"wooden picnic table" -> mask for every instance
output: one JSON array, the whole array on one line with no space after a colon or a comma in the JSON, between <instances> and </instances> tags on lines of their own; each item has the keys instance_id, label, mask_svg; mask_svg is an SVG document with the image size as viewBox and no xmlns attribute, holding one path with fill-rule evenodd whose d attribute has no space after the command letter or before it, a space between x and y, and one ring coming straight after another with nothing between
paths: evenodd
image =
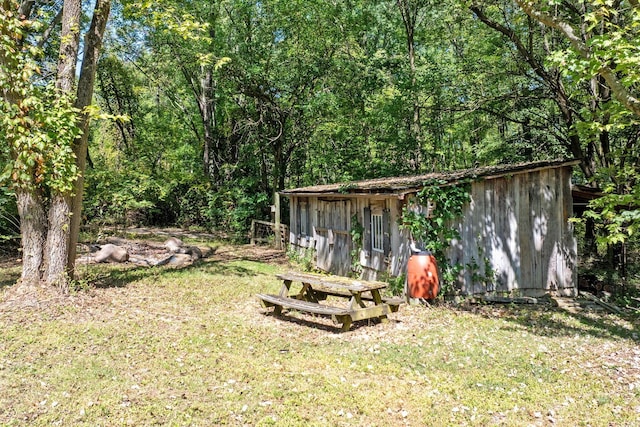
<instances>
[{"instance_id":1,"label":"wooden picnic table","mask_svg":"<svg viewBox=\"0 0 640 427\"><path fill-rule=\"evenodd\" d=\"M327 276L307 273L289 272L275 276L284 282L278 295L272 294L258 294L257 296L265 307L274 307L274 314L281 315L284 308L316 314L330 316L335 324L342 324L342 331L348 331L353 321L375 318L385 321L388 313L397 311L403 300L399 299L383 298L379 291L387 287L387 283L356 280L337 276ZM330 305L324 302L328 296L348 299L347 304L342 306ZM301 287L297 293L292 293L292 283L300 283Z\"/></svg>"}]
</instances>

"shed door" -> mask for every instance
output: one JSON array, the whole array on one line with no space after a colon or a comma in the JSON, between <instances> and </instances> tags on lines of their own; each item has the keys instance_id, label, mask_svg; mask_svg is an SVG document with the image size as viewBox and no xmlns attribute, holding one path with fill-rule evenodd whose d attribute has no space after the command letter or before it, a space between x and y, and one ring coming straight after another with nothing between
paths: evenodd
<instances>
[{"instance_id":1,"label":"shed door","mask_svg":"<svg viewBox=\"0 0 640 427\"><path fill-rule=\"evenodd\" d=\"M327 201L318 200L318 223L316 230L317 267L325 271L338 275L347 276L351 271L351 250L350 219L351 202L349 200Z\"/></svg>"}]
</instances>

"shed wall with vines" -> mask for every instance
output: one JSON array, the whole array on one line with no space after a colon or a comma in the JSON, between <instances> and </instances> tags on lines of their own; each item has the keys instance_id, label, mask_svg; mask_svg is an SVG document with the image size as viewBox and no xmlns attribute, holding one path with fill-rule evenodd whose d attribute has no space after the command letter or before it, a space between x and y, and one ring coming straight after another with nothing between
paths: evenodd
<instances>
[{"instance_id":1,"label":"shed wall with vines","mask_svg":"<svg viewBox=\"0 0 640 427\"><path fill-rule=\"evenodd\" d=\"M427 182L439 181L442 186L470 183L470 196L460 218L447 226L455 229L459 237L452 239L445 259L437 262L457 267L457 274L448 288L450 292L465 295L493 294L519 296L540 296L547 293L568 296L577 294L577 246L570 220L572 213L571 174L576 161L557 160L511 165L491 166L444 173L435 173L409 177L385 178L347 183L305 187L282 191L282 195L290 198L290 249L311 257L318 269L342 276L357 276L369 280L382 280L403 275L410 255L410 232L401 226L403 212ZM418 206L424 213L428 212L427 206Z\"/></svg>"}]
</instances>

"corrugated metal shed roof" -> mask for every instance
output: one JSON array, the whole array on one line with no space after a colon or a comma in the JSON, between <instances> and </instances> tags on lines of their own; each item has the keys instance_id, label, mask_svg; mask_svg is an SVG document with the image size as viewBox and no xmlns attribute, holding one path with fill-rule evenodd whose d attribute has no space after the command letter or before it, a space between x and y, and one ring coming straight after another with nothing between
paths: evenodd
<instances>
[{"instance_id":1,"label":"corrugated metal shed roof","mask_svg":"<svg viewBox=\"0 0 640 427\"><path fill-rule=\"evenodd\" d=\"M434 173L412 176L382 178L350 182L303 187L285 190L280 193L285 196L298 195L322 195L337 194L341 195L354 194L384 194L399 195L411 193L419 190L425 182L434 180L443 181L443 185L456 183L465 180L472 180L489 179L519 173L524 173L536 170L576 165L580 160L552 160L504 165L486 166L455 171Z\"/></svg>"}]
</instances>

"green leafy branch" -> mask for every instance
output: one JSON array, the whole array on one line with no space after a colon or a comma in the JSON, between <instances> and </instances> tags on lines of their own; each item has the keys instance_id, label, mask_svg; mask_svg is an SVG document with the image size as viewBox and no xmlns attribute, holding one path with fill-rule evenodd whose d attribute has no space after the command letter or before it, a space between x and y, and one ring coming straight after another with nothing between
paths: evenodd
<instances>
[{"instance_id":1,"label":"green leafy branch","mask_svg":"<svg viewBox=\"0 0 640 427\"><path fill-rule=\"evenodd\" d=\"M619 189L613 183L604 190L604 196L593 200L588 205L589 209L584 213L584 217L593 219L596 225L597 232L597 242L601 250L612 244L623 243L640 231L640 183L640 176L629 168L625 171L628 182L636 183L629 188Z\"/></svg>"},{"instance_id":2,"label":"green leafy branch","mask_svg":"<svg viewBox=\"0 0 640 427\"><path fill-rule=\"evenodd\" d=\"M37 187L47 191L60 192L67 192L71 190L78 174L73 147L73 143L80 133L78 125L78 113L69 97L64 96L51 85L43 86L33 83L40 71L36 60L42 53L36 48L21 48L21 41L38 29L35 23L22 19L14 13L5 11L0 18L2 29L0 40L0 57L2 64L0 72L0 138L8 142L8 159L0 176L0 180L11 182L14 187L33 189Z\"/></svg>"}]
</instances>

